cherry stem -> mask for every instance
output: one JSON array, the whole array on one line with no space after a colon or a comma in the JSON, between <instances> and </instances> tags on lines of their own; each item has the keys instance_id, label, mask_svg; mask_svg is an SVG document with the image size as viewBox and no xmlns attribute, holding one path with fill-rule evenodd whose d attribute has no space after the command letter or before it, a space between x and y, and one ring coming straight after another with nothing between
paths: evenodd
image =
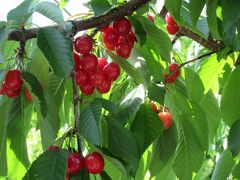
<instances>
[{"instance_id":1,"label":"cherry stem","mask_svg":"<svg viewBox=\"0 0 240 180\"><path fill-rule=\"evenodd\" d=\"M173 74L184 66L190 63L194 62L198 60L206 60L201 58L203 58L209 56L210 56L218 51L213 51L208 53L207 53L195 58L185 62L179 65L179 67L170 72L165 78L165 83L166 85L166 81L169 76L173 75Z\"/></svg>"}]
</instances>

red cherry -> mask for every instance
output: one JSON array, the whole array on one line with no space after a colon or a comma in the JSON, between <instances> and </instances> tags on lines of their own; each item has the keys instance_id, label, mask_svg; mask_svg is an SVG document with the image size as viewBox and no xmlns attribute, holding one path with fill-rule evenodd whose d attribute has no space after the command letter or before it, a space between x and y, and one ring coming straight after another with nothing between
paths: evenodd
<instances>
[{"instance_id":1,"label":"red cherry","mask_svg":"<svg viewBox=\"0 0 240 180\"><path fill-rule=\"evenodd\" d=\"M98 70L103 70L104 66L107 64L107 60L104 58L98 58Z\"/></svg>"},{"instance_id":2,"label":"red cherry","mask_svg":"<svg viewBox=\"0 0 240 180\"><path fill-rule=\"evenodd\" d=\"M125 36L129 34L131 30L131 23L127 18L123 17L119 19L118 18L115 22L114 20L113 26L117 31L120 36Z\"/></svg>"},{"instance_id":3,"label":"red cherry","mask_svg":"<svg viewBox=\"0 0 240 180\"><path fill-rule=\"evenodd\" d=\"M21 71L17 69L13 69L15 70L9 70L6 75L5 80L5 86L9 87L7 88L9 89L14 90L12 91L18 90L20 89L23 82L21 78Z\"/></svg>"},{"instance_id":4,"label":"red cherry","mask_svg":"<svg viewBox=\"0 0 240 180\"><path fill-rule=\"evenodd\" d=\"M105 79L100 85L96 86L97 89L99 93L103 94L108 93L111 88L111 81L110 81L107 79Z\"/></svg>"},{"instance_id":5,"label":"red cherry","mask_svg":"<svg viewBox=\"0 0 240 180\"><path fill-rule=\"evenodd\" d=\"M172 25L176 24L175 20L173 18L170 14L169 12L168 12L165 17L165 20L167 24Z\"/></svg>"},{"instance_id":6,"label":"red cherry","mask_svg":"<svg viewBox=\"0 0 240 180\"><path fill-rule=\"evenodd\" d=\"M106 78L111 81L114 81L119 77L120 73L120 67L118 66L119 65L113 62L112 62L108 64L104 67L103 71L105 75Z\"/></svg>"},{"instance_id":7,"label":"red cherry","mask_svg":"<svg viewBox=\"0 0 240 180\"><path fill-rule=\"evenodd\" d=\"M175 63L171 64L170 63L169 70L171 72L172 72L179 67L179 65ZM180 74L180 69L179 69L173 73L174 78L175 77L178 77Z\"/></svg>"},{"instance_id":8,"label":"red cherry","mask_svg":"<svg viewBox=\"0 0 240 180\"><path fill-rule=\"evenodd\" d=\"M124 42L122 43L117 44L116 48L115 48L117 55L126 59L130 56L131 52L131 48L130 45Z\"/></svg>"},{"instance_id":9,"label":"red cherry","mask_svg":"<svg viewBox=\"0 0 240 180\"><path fill-rule=\"evenodd\" d=\"M66 175L65 180L69 180L69 176L70 176L67 172Z\"/></svg>"},{"instance_id":10,"label":"red cherry","mask_svg":"<svg viewBox=\"0 0 240 180\"><path fill-rule=\"evenodd\" d=\"M101 154L97 152L92 152L94 153L88 154L85 158L85 165L88 173L96 174L101 173L104 169L104 164L105 166L104 160Z\"/></svg>"},{"instance_id":11,"label":"red cherry","mask_svg":"<svg viewBox=\"0 0 240 180\"><path fill-rule=\"evenodd\" d=\"M87 73L83 70L79 70L77 71L76 72L76 84L80 86L81 85L83 85L87 83Z\"/></svg>"},{"instance_id":12,"label":"red cherry","mask_svg":"<svg viewBox=\"0 0 240 180\"><path fill-rule=\"evenodd\" d=\"M81 84L80 88L83 94L86 94L84 95L88 96L92 95L95 89L95 87L90 83L86 83L88 84L82 85Z\"/></svg>"},{"instance_id":13,"label":"red cherry","mask_svg":"<svg viewBox=\"0 0 240 180\"><path fill-rule=\"evenodd\" d=\"M32 97L28 89L26 87L24 91L24 92L27 100L31 102L32 102Z\"/></svg>"},{"instance_id":14,"label":"red cherry","mask_svg":"<svg viewBox=\"0 0 240 180\"><path fill-rule=\"evenodd\" d=\"M118 42L121 43L125 42L125 43L129 44L131 48L133 48L135 39L135 34L131 31L129 35L122 37L123 36L120 37Z\"/></svg>"},{"instance_id":15,"label":"red cherry","mask_svg":"<svg viewBox=\"0 0 240 180\"><path fill-rule=\"evenodd\" d=\"M164 76L167 77L166 82L166 83L170 84L175 82L174 81L176 80L176 77L172 75L171 74L169 77L167 73L164 73Z\"/></svg>"},{"instance_id":16,"label":"red cherry","mask_svg":"<svg viewBox=\"0 0 240 180\"><path fill-rule=\"evenodd\" d=\"M152 103L151 106L152 110L156 112L157 113L159 113L158 109L156 105L157 104Z\"/></svg>"},{"instance_id":17,"label":"red cherry","mask_svg":"<svg viewBox=\"0 0 240 180\"><path fill-rule=\"evenodd\" d=\"M170 127L172 123L172 115L168 112L161 112L159 113L158 114L158 115L162 122L164 127L165 127L165 129L171 128Z\"/></svg>"},{"instance_id":18,"label":"red cherry","mask_svg":"<svg viewBox=\"0 0 240 180\"><path fill-rule=\"evenodd\" d=\"M86 54L82 56L82 66L83 68L86 72L91 71L96 71L97 69L98 64L98 60L96 56L92 54Z\"/></svg>"},{"instance_id":19,"label":"red cherry","mask_svg":"<svg viewBox=\"0 0 240 180\"><path fill-rule=\"evenodd\" d=\"M167 24L166 27L167 32L172 35L174 35L178 33L179 31L179 26L176 24L172 24L174 25Z\"/></svg>"},{"instance_id":20,"label":"red cherry","mask_svg":"<svg viewBox=\"0 0 240 180\"><path fill-rule=\"evenodd\" d=\"M105 79L106 79L103 71L97 71L99 72L95 72L93 75L93 79L92 82L94 86L101 86L101 83L102 85Z\"/></svg>"},{"instance_id":21,"label":"red cherry","mask_svg":"<svg viewBox=\"0 0 240 180\"><path fill-rule=\"evenodd\" d=\"M104 43L104 45L108 50L112 51L116 50L115 49L116 44Z\"/></svg>"},{"instance_id":22,"label":"red cherry","mask_svg":"<svg viewBox=\"0 0 240 180\"><path fill-rule=\"evenodd\" d=\"M83 35L85 36L81 36L76 39L74 43L75 50L79 53L83 54L87 54L90 53L90 52L93 48L93 44L92 40L89 36Z\"/></svg>"},{"instance_id":23,"label":"red cherry","mask_svg":"<svg viewBox=\"0 0 240 180\"><path fill-rule=\"evenodd\" d=\"M102 32L103 32L110 26L108 25L105 26L99 30Z\"/></svg>"},{"instance_id":24,"label":"red cherry","mask_svg":"<svg viewBox=\"0 0 240 180\"><path fill-rule=\"evenodd\" d=\"M82 65L80 56L78 54L74 53L73 54L74 64L75 70L77 70L82 69Z\"/></svg>"},{"instance_id":25,"label":"red cherry","mask_svg":"<svg viewBox=\"0 0 240 180\"><path fill-rule=\"evenodd\" d=\"M109 27L105 29L102 34L103 38L103 43L104 41L105 45L110 45L108 44L114 45L118 42L119 36L117 32L114 28L110 27Z\"/></svg>"},{"instance_id":26,"label":"red cherry","mask_svg":"<svg viewBox=\"0 0 240 180\"><path fill-rule=\"evenodd\" d=\"M84 158L79 154L75 152L71 152L73 153L69 153L68 156L67 174L76 174L80 172L84 167Z\"/></svg>"},{"instance_id":27,"label":"red cherry","mask_svg":"<svg viewBox=\"0 0 240 180\"><path fill-rule=\"evenodd\" d=\"M154 23L154 17L152 15L148 15L148 19Z\"/></svg>"},{"instance_id":28,"label":"red cherry","mask_svg":"<svg viewBox=\"0 0 240 180\"><path fill-rule=\"evenodd\" d=\"M58 146L49 146L47 149L47 151L50 151L60 149L60 147Z\"/></svg>"},{"instance_id":29,"label":"red cherry","mask_svg":"<svg viewBox=\"0 0 240 180\"><path fill-rule=\"evenodd\" d=\"M15 98L19 96L21 92L21 88L17 90L13 90L7 87L5 82L3 85L3 90L4 94L11 98Z\"/></svg>"}]
</instances>

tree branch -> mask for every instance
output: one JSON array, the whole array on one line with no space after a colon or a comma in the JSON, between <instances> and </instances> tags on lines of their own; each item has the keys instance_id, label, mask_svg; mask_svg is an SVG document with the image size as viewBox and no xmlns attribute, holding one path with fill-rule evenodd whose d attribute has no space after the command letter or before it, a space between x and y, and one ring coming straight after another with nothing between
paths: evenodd
<instances>
[{"instance_id":1,"label":"tree branch","mask_svg":"<svg viewBox=\"0 0 240 180\"><path fill-rule=\"evenodd\" d=\"M177 35L178 37L183 36L185 36L192 39L193 40L197 42L206 48L212 51L216 51L222 47L223 46L223 42L221 41L217 41L213 39L211 35L209 37L207 40L202 37L189 29L187 27L183 26L181 26L181 30ZM167 10L165 6L164 5L159 14L161 18L165 21L165 16L168 11Z\"/></svg>"},{"instance_id":2,"label":"tree branch","mask_svg":"<svg viewBox=\"0 0 240 180\"><path fill-rule=\"evenodd\" d=\"M106 25L111 23L112 21L121 17L126 16L131 14L140 7L144 5L149 2L151 1L149 0L130 0L122 5L109 11L109 12L101 16L88 18L83 20L71 21L75 26L72 30L75 35L78 31L89 29L96 27L102 27ZM31 28L24 31L20 30L15 30L11 31L8 37L9 40L21 41L22 39L27 40L27 39L36 38L39 28ZM56 25L52 27L59 28L59 27L60 26Z\"/></svg>"}]
</instances>

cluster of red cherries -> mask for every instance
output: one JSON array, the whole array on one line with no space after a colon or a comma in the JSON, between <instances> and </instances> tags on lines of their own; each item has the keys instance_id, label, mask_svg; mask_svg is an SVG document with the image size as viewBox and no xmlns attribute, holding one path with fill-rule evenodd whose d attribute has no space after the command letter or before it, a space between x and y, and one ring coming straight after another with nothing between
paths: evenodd
<instances>
[{"instance_id":1,"label":"cluster of red cherries","mask_svg":"<svg viewBox=\"0 0 240 180\"><path fill-rule=\"evenodd\" d=\"M2 85L0 89L0 95L5 95L9 97L10 98L15 98L19 96L20 95L23 82L23 80L21 78L21 71L17 69L11 69L13 70L9 70L6 75ZM32 101L32 97L28 89L26 87L24 91L27 100Z\"/></svg>"},{"instance_id":2,"label":"cluster of red cherries","mask_svg":"<svg viewBox=\"0 0 240 180\"><path fill-rule=\"evenodd\" d=\"M162 122L165 129L167 129L171 127L172 123L172 116L170 112L166 111L160 112L156 105L157 104L151 103L151 107L153 111L155 111L158 115L159 118Z\"/></svg>"},{"instance_id":3,"label":"cluster of red cherries","mask_svg":"<svg viewBox=\"0 0 240 180\"><path fill-rule=\"evenodd\" d=\"M174 35L178 33L179 31L179 27L178 25L170 14L169 12L168 12L165 17L165 20L167 24L166 27L167 32L172 35Z\"/></svg>"},{"instance_id":4,"label":"cluster of red cherries","mask_svg":"<svg viewBox=\"0 0 240 180\"><path fill-rule=\"evenodd\" d=\"M93 48L93 44L92 40L89 36L85 35L78 37L74 42L74 50L75 48L74 56L76 83L79 86L82 93L88 96L92 95L96 88L98 92L102 94L109 92L111 85L113 81L117 80L120 74L120 67L115 63L114 62L108 63L106 59L104 58L98 58L93 54L91 52Z\"/></svg>"},{"instance_id":5,"label":"cluster of red cherries","mask_svg":"<svg viewBox=\"0 0 240 180\"><path fill-rule=\"evenodd\" d=\"M175 81L180 75L180 69L178 69L179 67L179 65L175 63L171 63L173 64L170 64L169 69L169 74L170 72L169 76L165 71L164 73L165 78L166 76L166 83L170 84L175 82Z\"/></svg>"},{"instance_id":6,"label":"cluster of red cherries","mask_svg":"<svg viewBox=\"0 0 240 180\"><path fill-rule=\"evenodd\" d=\"M133 48L135 39L135 35L133 31L132 32L132 27L131 23L127 18L123 17L114 21L112 26L110 25L105 26L101 31L102 31L102 39L104 44L107 49L112 51L116 51L116 54L121 57L126 59L130 56L132 48Z\"/></svg>"},{"instance_id":7,"label":"cluster of red cherries","mask_svg":"<svg viewBox=\"0 0 240 180\"><path fill-rule=\"evenodd\" d=\"M87 172L93 174L97 174L101 173L104 169L104 167L105 165L103 156L98 152L93 152L89 154L85 157L81 156L79 153L75 152L70 152L68 155L68 163L66 173L66 180L68 179L70 175L74 175L78 174L81 170L85 168ZM57 149L59 149L59 146L49 146L47 150L49 151Z\"/></svg>"}]
</instances>

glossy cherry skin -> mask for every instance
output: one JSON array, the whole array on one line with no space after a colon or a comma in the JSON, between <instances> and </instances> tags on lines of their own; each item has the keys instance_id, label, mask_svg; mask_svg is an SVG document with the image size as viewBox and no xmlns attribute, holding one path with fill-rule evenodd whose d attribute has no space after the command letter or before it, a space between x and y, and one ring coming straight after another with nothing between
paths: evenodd
<instances>
[{"instance_id":1,"label":"glossy cherry skin","mask_svg":"<svg viewBox=\"0 0 240 180\"><path fill-rule=\"evenodd\" d=\"M108 63L106 59L104 58L98 58L98 70L103 70L104 66Z\"/></svg>"},{"instance_id":2,"label":"glossy cherry skin","mask_svg":"<svg viewBox=\"0 0 240 180\"><path fill-rule=\"evenodd\" d=\"M77 40L74 41L74 45L75 49L78 53L85 54L86 54L90 53L93 48L93 44L92 39L88 36L81 36L75 39Z\"/></svg>"},{"instance_id":3,"label":"glossy cherry skin","mask_svg":"<svg viewBox=\"0 0 240 180\"><path fill-rule=\"evenodd\" d=\"M5 83L3 85L3 91L4 95L6 95L10 98L15 98L19 96L21 92L21 88L17 90L13 90L7 87Z\"/></svg>"},{"instance_id":4,"label":"glossy cherry skin","mask_svg":"<svg viewBox=\"0 0 240 180\"><path fill-rule=\"evenodd\" d=\"M120 73L120 67L118 66L119 65L113 62L112 62L108 64L103 68L103 72L104 72L106 78L110 81L114 81L119 77Z\"/></svg>"},{"instance_id":5,"label":"glossy cherry skin","mask_svg":"<svg viewBox=\"0 0 240 180\"><path fill-rule=\"evenodd\" d=\"M61 148L58 146L56 146L52 145L54 146L49 146L47 149L47 151L56 150Z\"/></svg>"},{"instance_id":6,"label":"glossy cherry skin","mask_svg":"<svg viewBox=\"0 0 240 180\"><path fill-rule=\"evenodd\" d=\"M73 54L74 64L75 70L77 70L82 69L82 65L80 56L78 54L74 53Z\"/></svg>"},{"instance_id":7,"label":"glossy cherry skin","mask_svg":"<svg viewBox=\"0 0 240 180\"><path fill-rule=\"evenodd\" d=\"M166 83L170 84L175 82L176 78L174 75L170 75L170 76L166 73L164 73L164 75L166 78Z\"/></svg>"},{"instance_id":8,"label":"glossy cherry skin","mask_svg":"<svg viewBox=\"0 0 240 180\"><path fill-rule=\"evenodd\" d=\"M19 90L21 87L23 82L21 78L21 71L17 69L13 69L15 70L9 70L6 75L5 80L5 86L9 87L7 88L12 90L14 90L12 91Z\"/></svg>"},{"instance_id":9,"label":"glossy cherry skin","mask_svg":"<svg viewBox=\"0 0 240 180\"><path fill-rule=\"evenodd\" d=\"M118 42L121 43L125 42L125 43L129 44L131 48L133 48L135 39L135 35L131 30L130 34L127 35L123 37L120 37Z\"/></svg>"},{"instance_id":10,"label":"glossy cherry skin","mask_svg":"<svg viewBox=\"0 0 240 180\"><path fill-rule=\"evenodd\" d=\"M24 91L26 98L28 101L32 102L32 97L28 89L26 88L25 87Z\"/></svg>"},{"instance_id":11,"label":"glossy cherry skin","mask_svg":"<svg viewBox=\"0 0 240 180\"><path fill-rule=\"evenodd\" d=\"M109 79L104 79L104 81L100 84L96 86L97 89L99 93L103 94L108 93L111 88L111 81L107 80Z\"/></svg>"},{"instance_id":12,"label":"glossy cherry skin","mask_svg":"<svg viewBox=\"0 0 240 180\"><path fill-rule=\"evenodd\" d=\"M175 63L171 63L173 64L170 64L169 68L169 72L172 72L179 67L179 65ZM174 77L178 77L180 74L180 69L175 72L173 74Z\"/></svg>"},{"instance_id":13,"label":"glossy cherry skin","mask_svg":"<svg viewBox=\"0 0 240 180\"><path fill-rule=\"evenodd\" d=\"M96 71L97 69L98 64L98 60L96 56L92 54L87 54L83 55L81 59L82 59L82 66L83 68L86 72L91 71Z\"/></svg>"},{"instance_id":14,"label":"glossy cherry skin","mask_svg":"<svg viewBox=\"0 0 240 180\"><path fill-rule=\"evenodd\" d=\"M132 26L131 27L131 23L127 18L123 17L119 19L118 18L115 22L114 20L113 27L113 29L114 27L120 36L125 36L129 34L131 30Z\"/></svg>"},{"instance_id":15,"label":"glossy cherry skin","mask_svg":"<svg viewBox=\"0 0 240 180\"><path fill-rule=\"evenodd\" d=\"M72 175L72 174L76 174L80 172L84 167L85 166L84 163L84 159L80 154L76 152L73 152L71 153L68 154L68 159L67 172L65 173Z\"/></svg>"},{"instance_id":16,"label":"glossy cherry skin","mask_svg":"<svg viewBox=\"0 0 240 180\"><path fill-rule=\"evenodd\" d=\"M94 153L88 154L85 158L85 166L88 173L97 174L101 173L104 169L105 164L104 161L103 157L100 153L96 152L92 152Z\"/></svg>"},{"instance_id":17,"label":"glossy cherry skin","mask_svg":"<svg viewBox=\"0 0 240 180\"><path fill-rule=\"evenodd\" d=\"M92 95L95 89L95 87L90 83L88 83L84 85L80 85L80 88L83 94L86 94L84 95L88 96Z\"/></svg>"},{"instance_id":18,"label":"glossy cherry skin","mask_svg":"<svg viewBox=\"0 0 240 180\"><path fill-rule=\"evenodd\" d=\"M93 73L92 80L92 84L95 86L101 86L101 85L105 80L105 78L106 80L105 75L103 71L100 71Z\"/></svg>"},{"instance_id":19,"label":"glossy cherry skin","mask_svg":"<svg viewBox=\"0 0 240 180\"><path fill-rule=\"evenodd\" d=\"M104 45L105 43L105 47L107 45L111 45L111 47L117 44L119 37L118 33L117 32L114 28L110 27L109 27L105 29L102 34Z\"/></svg>"},{"instance_id":20,"label":"glossy cherry skin","mask_svg":"<svg viewBox=\"0 0 240 180\"><path fill-rule=\"evenodd\" d=\"M105 48L111 51L114 51L116 46L116 44L104 43Z\"/></svg>"},{"instance_id":21,"label":"glossy cherry skin","mask_svg":"<svg viewBox=\"0 0 240 180\"><path fill-rule=\"evenodd\" d=\"M172 35L174 35L178 33L179 31L179 26L176 24L172 24L174 25L167 24L166 27L167 32Z\"/></svg>"},{"instance_id":22,"label":"glossy cherry skin","mask_svg":"<svg viewBox=\"0 0 240 180\"><path fill-rule=\"evenodd\" d=\"M169 12L168 12L165 17L165 20L167 24L172 25L176 24L175 20L173 18L170 14Z\"/></svg>"},{"instance_id":23,"label":"glossy cherry skin","mask_svg":"<svg viewBox=\"0 0 240 180\"><path fill-rule=\"evenodd\" d=\"M165 129L171 128L170 127L172 123L172 115L168 112L161 112L159 113L158 114L158 115L162 122Z\"/></svg>"},{"instance_id":24,"label":"glossy cherry skin","mask_svg":"<svg viewBox=\"0 0 240 180\"><path fill-rule=\"evenodd\" d=\"M126 59L130 56L131 52L131 48L129 44L124 42L122 43L117 44L115 50L118 56L119 56Z\"/></svg>"},{"instance_id":25,"label":"glossy cherry skin","mask_svg":"<svg viewBox=\"0 0 240 180\"><path fill-rule=\"evenodd\" d=\"M152 103L151 106L152 110L156 112L157 113L159 113L158 109L156 105L157 104Z\"/></svg>"},{"instance_id":26,"label":"glossy cherry skin","mask_svg":"<svg viewBox=\"0 0 240 180\"><path fill-rule=\"evenodd\" d=\"M76 84L80 86L83 85L85 85L87 82L88 77L87 76L87 72L81 69L81 70L76 71Z\"/></svg>"}]
</instances>

